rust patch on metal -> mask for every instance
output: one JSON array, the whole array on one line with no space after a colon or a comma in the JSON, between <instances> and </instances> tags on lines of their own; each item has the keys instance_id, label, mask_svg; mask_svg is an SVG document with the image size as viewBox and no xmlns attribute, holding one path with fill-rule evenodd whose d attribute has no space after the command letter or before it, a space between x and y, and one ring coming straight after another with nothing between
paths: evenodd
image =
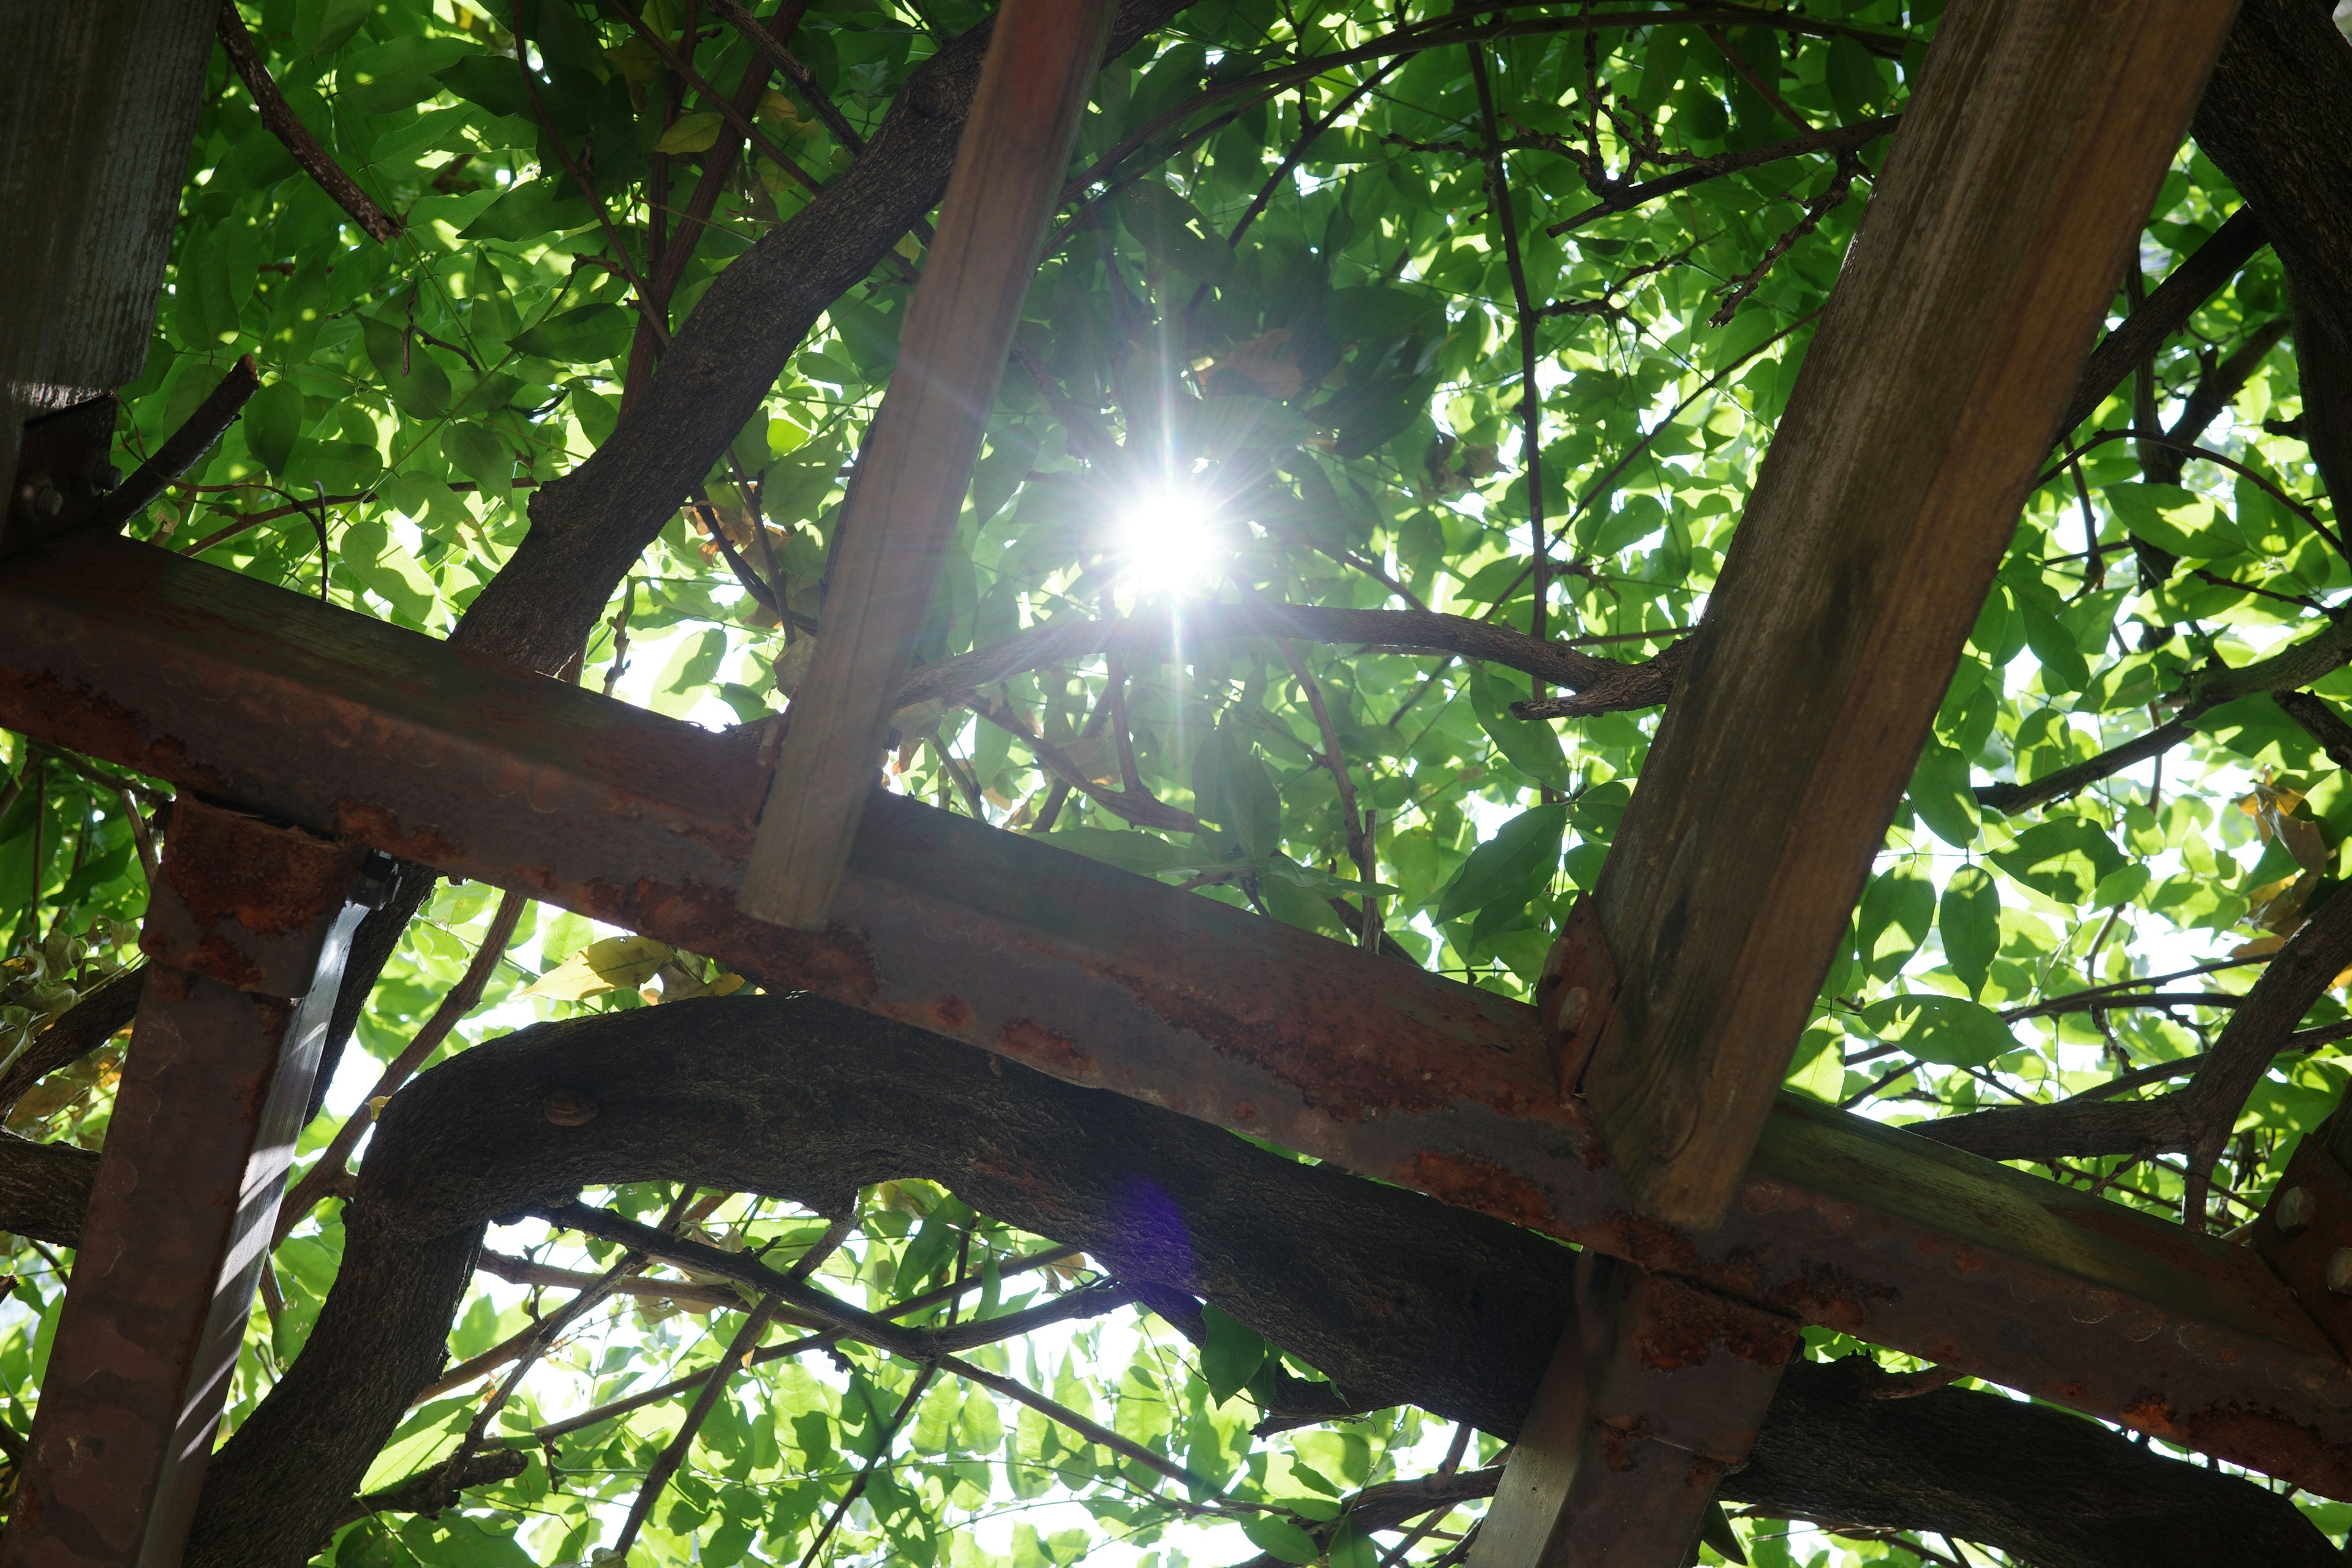
<instances>
[{"instance_id":1,"label":"rust patch on metal","mask_svg":"<svg viewBox=\"0 0 2352 1568\"><path fill-rule=\"evenodd\" d=\"M1664 1372L1704 1364L1719 1349L1753 1364L1772 1369L1782 1365L1794 1352L1802 1340L1800 1329L1790 1321L1706 1290L1661 1277L1654 1277L1643 1297L1632 1340L1638 1363L1651 1371Z\"/></svg>"},{"instance_id":2,"label":"rust patch on metal","mask_svg":"<svg viewBox=\"0 0 2352 1568\"><path fill-rule=\"evenodd\" d=\"M1027 1018L1008 1019L996 1032L997 1049L1053 1075L1067 1079L1089 1078L1096 1069L1095 1058L1064 1033Z\"/></svg>"},{"instance_id":3,"label":"rust patch on metal","mask_svg":"<svg viewBox=\"0 0 2352 1568\"><path fill-rule=\"evenodd\" d=\"M939 1027L949 1034L959 1034L971 1022L971 1009L960 996L947 996L934 1003L929 1010Z\"/></svg>"},{"instance_id":4,"label":"rust patch on metal","mask_svg":"<svg viewBox=\"0 0 2352 1568\"><path fill-rule=\"evenodd\" d=\"M1889 1285L1865 1283L1845 1270L1813 1262L1804 1268L1799 1277L1769 1294L1769 1304L1798 1320L1859 1335L1864 1331L1873 1304L1896 1301L1901 1290Z\"/></svg>"},{"instance_id":5,"label":"rust patch on metal","mask_svg":"<svg viewBox=\"0 0 2352 1568\"><path fill-rule=\"evenodd\" d=\"M717 957L770 987L804 989L856 1007L879 1011L884 981L862 933L837 926L822 932L794 931L746 919L738 910L733 889L690 884L679 887L645 878L623 889L600 880L589 882L581 889L599 918L654 935L699 954Z\"/></svg>"},{"instance_id":6,"label":"rust patch on metal","mask_svg":"<svg viewBox=\"0 0 2352 1568\"><path fill-rule=\"evenodd\" d=\"M191 796L177 801L164 851L163 870L191 913L202 926L232 923L262 937L281 937L303 931L341 908L352 888L359 856L357 849L299 830L269 824L246 814L213 807Z\"/></svg>"},{"instance_id":7,"label":"rust patch on metal","mask_svg":"<svg viewBox=\"0 0 2352 1568\"><path fill-rule=\"evenodd\" d=\"M1475 1210L1527 1226L1540 1226L1550 1219L1550 1204L1540 1189L1516 1172L1471 1156L1425 1152L1416 1155L1406 1167L1403 1179L1410 1184L1443 1201Z\"/></svg>"},{"instance_id":8,"label":"rust patch on metal","mask_svg":"<svg viewBox=\"0 0 2352 1568\"><path fill-rule=\"evenodd\" d=\"M1690 1237L1672 1226L1623 1210L1610 1215L1597 1230L1596 1243L1602 1250L1633 1263L1653 1273L1687 1275L1696 1273L1696 1248Z\"/></svg>"},{"instance_id":9,"label":"rust patch on metal","mask_svg":"<svg viewBox=\"0 0 2352 1568\"><path fill-rule=\"evenodd\" d=\"M1203 943L1196 952L1181 936L1143 955L1076 960L1095 974L1124 990L1168 1026L1200 1038L1222 1055L1260 1068L1295 1090L1303 1104L1342 1124L1357 1124L1372 1116L1430 1113L1467 1099L1515 1118L1559 1117L1545 1063L1476 1047L1477 1019L1421 1019L1399 1012L1380 984L1381 959L1329 944L1266 952L1264 968L1234 973L1234 951L1224 943ZM1200 984L1170 979L1189 973L1202 976ZM1478 1004L1466 994L1456 1005L1475 1011Z\"/></svg>"},{"instance_id":10,"label":"rust patch on metal","mask_svg":"<svg viewBox=\"0 0 2352 1568\"><path fill-rule=\"evenodd\" d=\"M429 864L444 864L463 858L462 847L430 829L404 830L397 815L387 807L346 797L335 802L334 826L338 836L362 842L388 854Z\"/></svg>"}]
</instances>

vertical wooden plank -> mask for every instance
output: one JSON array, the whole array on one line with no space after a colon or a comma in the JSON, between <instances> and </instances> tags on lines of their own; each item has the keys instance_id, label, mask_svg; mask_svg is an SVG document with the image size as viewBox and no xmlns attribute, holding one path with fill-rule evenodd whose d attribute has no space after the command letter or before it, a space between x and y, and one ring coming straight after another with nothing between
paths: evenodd
<instances>
[{"instance_id":1,"label":"vertical wooden plank","mask_svg":"<svg viewBox=\"0 0 2352 1568\"><path fill-rule=\"evenodd\" d=\"M1995 571L2105 306L2236 9L2235 0L1969 0L1949 7L1731 548L1593 900L1620 984L1580 1083L1638 1205L1649 1216L1710 1228L1725 1212Z\"/></svg>"},{"instance_id":2,"label":"vertical wooden plank","mask_svg":"<svg viewBox=\"0 0 2352 1568\"><path fill-rule=\"evenodd\" d=\"M821 929L828 918L866 799L876 784L880 739L957 517L1035 264L1045 220L1066 174L1079 117L1099 63L1110 7L1107 0L1006 0L1001 7L930 253L902 331L899 361L868 437L844 514L814 664L794 699L739 901L742 910L780 925Z\"/></svg>"},{"instance_id":3,"label":"vertical wooden plank","mask_svg":"<svg viewBox=\"0 0 2352 1568\"><path fill-rule=\"evenodd\" d=\"M1576 1311L1539 1388L1468 1560L1468 1568L1683 1568L1696 1542L1720 1476L1745 1458L1801 1333L1793 1322L1588 1250L1579 1260Z\"/></svg>"},{"instance_id":4,"label":"vertical wooden plank","mask_svg":"<svg viewBox=\"0 0 2352 1568\"><path fill-rule=\"evenodd\" d=\"M358 906L347 905L365 851L203 803L184 792L178 800L141 945L151 960L135 1024L0 1557L6 1568L176 1568L204 1476L260 1272Z\"/></svg>"},{"instance_id":5,"label":"vertical wooden plank","mask_svg":"<svg viewBox=\"0 0 2352 1568\"><path fill-rule=\"evenodd\" d=\"M47 516L56 491L19 493L19 447L24 425L135 379L143 367L208 57L216 0L11 0L0 8L0 218L7 236L0 252L0 531Z\"/></svg>"}]
</instances>

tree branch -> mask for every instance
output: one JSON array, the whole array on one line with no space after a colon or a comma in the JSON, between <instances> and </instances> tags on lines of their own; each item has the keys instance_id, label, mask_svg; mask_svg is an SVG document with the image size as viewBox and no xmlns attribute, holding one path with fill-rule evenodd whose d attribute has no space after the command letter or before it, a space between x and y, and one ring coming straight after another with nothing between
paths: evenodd
<instances>
[{"instance_id":1,"label":"tree branch","mask_svg":"<svg viewBox=\"0 0 2352 1568\"><path fill-rule=\"evenodd\" d=\"M1583 653L1568 642L1534 638L1516 629L1438 612L1271 604L1260 605L1196 605L1104 620L1065 618L1041 624L997 644L912 670L894 700L900 708L925 700L963 701L971 693L1024 671L1115 652L1129 658L1163 658L1179 647L1236 637L1277 637L1362 647L1457 655L1519 670L1577 692L1575 700L1546 700L1565 713L1590 714L1664 703L1679 655L1680 642L1641 664L1625 664ZM1526 711L1521 717L1557 716Z\"/></svg>"},{"instance_id":2,"label":"tree branch","mask_svg":"<svg viewBox=\"0 0 2352 1568\"><path fill-rule=\"evenodd\" d=\"M251 353L240 355L213 391L132 474L105 499L99 526L113 531L142 510L209 451L237 417L259 385L257 367ZM224 11L234 16L233 0L224 0Z\"/></svg>"},{"instance_id":3,"label":"tree branch","mask_svg":"<svg viewBox=\"0 0 2352 1568\"><path fill-rule=\"evenodd\" d=\"M1541 1237L1404 1191L1264 1152L1215 1129L1116 1096L1076 1089L978 1051L805 996L688 1002L545 1026L467 1052L418 1079L386 1110L346 1221L343 1267L303 1353L216 1458L186 1559L189 1568L299 1568L322 1537L415 1390L434 1375L487 1218L619 1181L712 1181L786 1198L917 1174L943 1182L977 1210L1083 1247L1118 1277L1205 1297L1329 1377L1355 1408L1407 1403L1509 1436L1562 1330L1574 1254ZM2155 1457L2092 1422L2021 1401L1948 1390L1900 1401L1866 1398L1876 1372L1809 1363L1790 1367L1748 1468L1727 1482L1727 1496L1776 1510L1954 1531L2053 1568L2121 1568L2151 1561L2330 1563L2334 1548L2282 1498L2227 1476ZM589 1095L605 1110L584 1128L547 1124L538 1106L558 1086ZM1181 1234L1131 1223L1139 1183L1182 1218Z\"/></svg>"},{"instance_id":4,"label":"tree branch","mask_svg":"<svg viewBox=\"0 0 2352 1568\"><path fill-rule=\"evenodd\" d=\"M400 221L386 212L347 174L297 117L262 63L254 41L233 0L221 0L216 34L235 69L247 89L266 127L281 142L312 179L366 234L382 244L404 232Z\"/></svg>"},{"instance_id":5,"label":"tree branch","mask_svg":"<svg viewBox=\"0 0 2352 1568\"><path fill-rule=\"evenodd\" d=\"M0 1075L0 1119L4 1117L41 1078L87 1056L131 1024L136 1013L145 966L136 965L120 972L87 994L29 1042Z\"/></svg>"}]
</instances>

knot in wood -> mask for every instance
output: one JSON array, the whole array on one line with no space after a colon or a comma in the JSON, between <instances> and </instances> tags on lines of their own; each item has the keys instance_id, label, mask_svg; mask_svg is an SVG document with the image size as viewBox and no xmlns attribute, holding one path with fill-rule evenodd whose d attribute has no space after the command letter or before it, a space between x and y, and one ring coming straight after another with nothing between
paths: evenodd
<instances>
[{"instance_id":1,"label":"knot in wood","mask_svg":"<svg viewBox=\"0 0 2352 1568\"><path fill-rule=\"evenodd\" d=\"M558 1089L549 1092L542 1100L542 1112L547 1121L557 1126L574 1127L586 1124L598 1115L600 1108L595 1099L586 1091L573 1089Z\"/></svg>"}]
</instances>

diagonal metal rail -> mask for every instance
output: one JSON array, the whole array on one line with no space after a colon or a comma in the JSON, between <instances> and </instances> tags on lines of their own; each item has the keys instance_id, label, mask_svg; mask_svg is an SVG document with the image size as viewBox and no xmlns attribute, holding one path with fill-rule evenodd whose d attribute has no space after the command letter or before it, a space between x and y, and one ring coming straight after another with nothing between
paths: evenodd
<instances>
[{"instance_id":1,"label":"diagonal metal rail","mask_svg":"<svg viewBox=\"0 0 2352 1568\"><path fill-rule=\"evenodd\" d=\"M1639 1217L1581 1107L1562 1104L1534 1009L892 795L869 803L829 931L791 931L740 915L735 900L763 781L755 732L712 734L146 545L75 535L14 560L0 575L0 724L305 826L533 895L719 958L773 986L801 986L1088 1083L1255 1134L1788 1315L1838 1329L2342 1498L2352 1498L2352 1369L2253 1253L1900 1131L1783 1097L1773 1109L1727 1220L1703 1234Z\"/></svg>"}]
</instances>

